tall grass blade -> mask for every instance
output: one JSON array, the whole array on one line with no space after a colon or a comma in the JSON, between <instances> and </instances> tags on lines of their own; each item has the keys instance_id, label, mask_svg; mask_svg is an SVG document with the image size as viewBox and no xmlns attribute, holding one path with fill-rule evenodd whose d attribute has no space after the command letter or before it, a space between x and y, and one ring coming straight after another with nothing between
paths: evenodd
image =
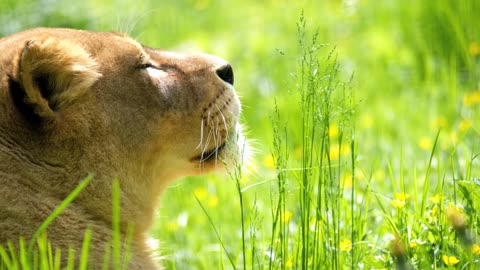
<instances>
[{"instance_id":1,"label":"tall grass blade","mask_svg":"<svg viewBox=\"0 0 480 270\"><path fill-rule=\"evenodd\" d=\"M245 223L245 216L244 201L242 189L240 182L241 177L241 173L240 168L236 167L235 169L236 171L234 176L235 184L237 190L237 194L239 198L240 206L241 228L242 251L243 269L246 270L247 268L246 246Z\"/></svg>"},{"instance_id":2,"label":"tall grass blade","mask_svg":"<svg viewBox=\"0 0 480 270\"><path fill-rule=\"evenodd\" d=\"M224 251L232 267L232 269L237 269L233 260L230 254L226 248L220 235L213 221L203 205L196 195L195 198L197 202L200 206L202 210L207 217L216 235L218 240Z\"/></svg>"},{"instance_id":3,"label":"tall grass blade","mask_svg":"<svg viewBox=\"0 0 480 270\"><path fill-rule=\"evenodd\" d=\"M42 269L49 269L48 253L47 236L46 232L44 231L37 239L38 254L39 261L38 259L39 267ZM24 265L22 265L22 268L27 267ZM29 263L28 260L27 263Z\"/></svg>"},{"instance_id":4,"label":"tall grass blade","mask_svg":"<svg viewBox=\"0 0 480 270\"><path fill-rule=\"evenodd\" d=\"M12 263L12 269L19 269L19 258L18 258L16 249L12 242L8 241L10 242L7 243L10 255L10 256Z\"/></svg>"},{"instance_id":5,"label":"tall grass blade","mask_svg":"<svg viewBox=\"0 0 480 270\"><path fill-rule=\"evenodd\" d=\"M64 209L68 207L68 206L81 192L90 182L93 178L93 176L89 176L80 182L80 183L60 204L47 218L39 227L33 235L30 241L28 248L28 254L32 254L36 239L43 233L50 224L54 221L56 217L62 213Z\"/></svg>"},{"instance_id":6,"label":"tall grass blade","mask_svg":"<svg viewBox=\"0 0 480 270\"><path fill-rule=\"evenodd\" d=\"M103 259L102 270L106 270L110 269L110 262L111 258L112 246L111 241L107 241L105 244L104 251Z\"/></svg>"},{"instance_id":7,"label":"tall grass blade","mask_svg":"<svg viewBox=\"0 0 480 270\"><path fill-rule=\"evenodd\" d=\"M126 238L124 239L123 248L124 246L124 251L122 265L122 269L129 269L129 266L132 256L131 248L133 240L134 234L134 229L133 225L128 224L130 225L127 228Z\"/></svg>"},{"instance_id":8,"label":"tall grass blade","mask_svg":"<svg viewBox=\"0 0 480 270\"><path fill-rule=\"evenodd\" d=\"M438 131L435 138L429 160L424 181L424 185L423 188L421 205L420 210L420 216L422 216L423 217L425 209L425 207L427 199L427 194L429 189L430 179L430 175L433 158L436 151L437 146L440 133L440 129Z\"/></svg>"},{"instance_id":9,"label":"tall grass blade","mask_svg":"<svg viewBox=\"0 0 480 270\"><path fill-rule=\"evenodd\" d=\"M4 267L7 269L13 269L13 265L9 255L8 254L4 247L0 245L0 260L1 258L0 265L1 269L5 269L2 267Z\"/></svg>"},{"instance_id":10,"label":"tall grass blade","mask_svg":"<svg viewBox=\"0 0 480 270\"><path fill-rule=\"evenodd\" d=\"M73 248L69 248L68 253L67 262L67 266L66 264L65 270L73 270L75 267L75 255L76 253L74 249Z\"/></svg>"},{"instance_id":11,"label":"tall grass blade","mask_svg":"<svg viewBox=\"0 0 480 270\"><path fill-rule=\"evenodd\" d=\"M56 249L54 254L53 269L56 270L60 270L61 268L61 256L62 254L60 249Z\"/></svg>"},{"instance_id":12,"label":"tall grass blade","mask_svg":"<svg viewBox=\"0 0 480 270\"><path fill-rule=\"evenodd\" d=\"M113 267L116 269L121 269L121 257L122 251L121 242L120 219L120 184L118 179L114 179L112 186L112 224L113 234L112 238L113 250Z\"/></svg>"},{"instance_id":13,"label":"tall grass blade","mask_svg":"<svg viewBox=\"0 0 480 270\"><path fill-rule=\"evenodd\" d=\"M84 240L83 238L81 253L79 265L79 270L85 270L88 268L89 260L90 245L92 236L92 232L90 228L87 228L84 235Z\"/></svg>"}]
</instances>

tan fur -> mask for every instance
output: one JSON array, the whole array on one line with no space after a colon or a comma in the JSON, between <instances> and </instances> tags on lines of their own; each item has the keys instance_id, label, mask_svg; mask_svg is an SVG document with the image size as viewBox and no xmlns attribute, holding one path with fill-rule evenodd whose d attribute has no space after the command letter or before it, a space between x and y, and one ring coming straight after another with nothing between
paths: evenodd
<instances>
[{"instance_id":1,"label":"tan fur","mask_svg":"<svg viewBox=\"0 0 480 270\"><path fill-rule=\"evenodd\" d=\"M130 269L156 269L147 246L145 234L151 224L159 195L171 181L178 177L206 172L221 166L223 160L239 154L236 142L239 130L237 120L240 109L240 104L227 75L219 76L216 71L228 64L221 59L207 55L185 55L147 48L127 36L114 33L100 33L67 29L52 29L40 28L19 33L0 39L0 150L0 244L17 243L21 236L29 239L41 223L70 192L88 175L94 175L94 179L72 204L52 224L46 231L54 246L66 250L70 247L79 250L87 226L93 229L91 261L95 269L101 266L105 244L111 239L111 195L112 179L119 178L121 190L121 230L124 237L129 225L135 226ZM211 152L228 141L230 147Z\"/></svg>"}]
</instances>

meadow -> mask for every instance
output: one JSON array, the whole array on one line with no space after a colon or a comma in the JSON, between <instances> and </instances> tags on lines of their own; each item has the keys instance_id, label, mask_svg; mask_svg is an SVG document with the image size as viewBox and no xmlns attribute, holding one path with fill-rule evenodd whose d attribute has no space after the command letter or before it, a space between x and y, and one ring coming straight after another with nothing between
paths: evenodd
<instances>
[{"instance_id":1,"label":"meadow","mask_svg":"<svg viewBox=\"0 0 480 270\"><path fill-rule=\"evenodd\" d=\"M88 0L74 3L62 0L1 0L0 5L0 37L34 26L69 27L102 31L119 31L128 33L148 46L177 51L203 51L227 59L234 68L236 89L243 103L242 120L253 154L249 160L241 160L226 173L184 178L174 183L163 196L156 221L151 231L152 241L159 242L158 255L169 269L480 269L480 67L480 28L478 24L480 0L407 0L229 1L195 0L166 1Z\"/></svg>"}]
</instances>

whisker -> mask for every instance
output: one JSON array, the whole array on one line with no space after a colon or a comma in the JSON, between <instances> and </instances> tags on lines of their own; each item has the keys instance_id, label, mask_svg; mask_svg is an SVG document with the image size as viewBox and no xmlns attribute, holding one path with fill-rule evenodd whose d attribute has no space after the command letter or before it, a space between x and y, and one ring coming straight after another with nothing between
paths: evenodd
<instances>
[{"instance_id":1,"label":"whisker","mask_svg":"<svg viewBox=\"0 0 480 270\"><path fill-rule=\"evenodd\" d=\"M215 105L221 116L225 127L225 131L228 132L228 128L225 117L223 113L217 105Z\"/></svg>"},{"instance_id":2,"label":"whisker","mask_svg":"<svg viewBox=\"0 0 480 270\"><path fill-rule=\"evenodd\" d=\"M202 118L201 122L200 135L200 140L199 145L194 149L199 149L201 147L203 140L204 119Z\"/></svg>"},{"instance_id":3,"label":"whisker","mask_svg":"<svg viewBox=\"0 0 480 270\"><path fill-rule=\"evenodd\" d=\"M239 121L238 115L237 117L233 112L229 111L228 112L231 116L236 122L240 122Z\"/></svg>"},{"instance_id":4,"label":"whisker","mask_svg":"<svg viewBox=\"0 0 480 270\"><path fill-rule=\"evenodd\" d=\"M210 120L210 111L208 111L207 124L207 126L209 126Z\"/></svg>"},{"instance_id":5,"label":"whisker","mask_svg":"<svg viewBox=\"0 0 480 270\"><path fill-rule=\"evenodd\" d=\"M229 111L229 112L235 121L238 121L239 120L238 116L233 113L234 112ZM228 105L230 104L228 104L224 101L223 100L223 105L226 107L230 106ZM218 106L217 107L218 109Z\"/></svg>"},{"instance_id":6,"label":"whisker","mask_svg":"<svg viewBox=\"0 0 480 270\"><path fill-rule=\"evenodd\" d=\"M203 147L202 152L200 158L201 161L205 160L204 155L206 151L207 153L209 143L210 143L212 132L212 130L210 130L207 136L206 142L205 143L205 147Z\"/></svg>"},{"instance_id":7,"label":"whisker","mask_svg":"<svg viewBox=\"0 0 480 270\"><path fill-rule=\"evenodd\" d=\"M218 138L219 138L219 141L217 142L215 142L215 147L219 147L221 143L221 138L218 126L218 117L217 120L217 126L215 132L216 133ZM218 151L213 152L215 153L215 166L217 165L218 155Z\"/></svg>"}]
</instances>

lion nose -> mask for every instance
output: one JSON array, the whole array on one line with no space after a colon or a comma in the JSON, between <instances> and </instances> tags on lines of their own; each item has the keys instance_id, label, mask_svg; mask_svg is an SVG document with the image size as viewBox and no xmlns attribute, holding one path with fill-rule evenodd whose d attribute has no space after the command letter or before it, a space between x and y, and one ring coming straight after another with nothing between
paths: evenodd
<instances>
[{"instance_id":1,"label":"lion nose","mask_svg":"<svg viewBox=\"0 0 480 270\"><path fill-rule=\"evenodd\" d=\"M233 70L230 64L225 64L216 70L216 74L225 82L230 84L233 85L234 81L234 77Z\"/></svg>"}]
</instances>

